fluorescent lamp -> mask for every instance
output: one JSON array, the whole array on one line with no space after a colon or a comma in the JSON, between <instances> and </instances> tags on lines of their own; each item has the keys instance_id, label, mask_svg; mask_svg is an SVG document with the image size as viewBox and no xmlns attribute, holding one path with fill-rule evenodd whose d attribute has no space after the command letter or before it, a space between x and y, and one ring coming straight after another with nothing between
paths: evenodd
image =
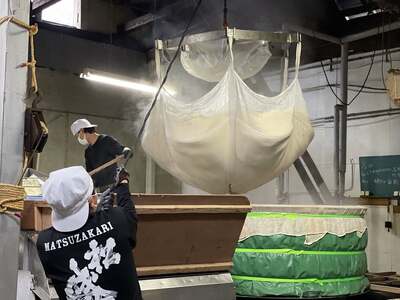
<instances>
[{"instance_id":1,"label":"fluorescent lamp","mask_svg":"<svg viewBox=\"0 0 400 300\"><path fill-rule=\"evenodd\" d=\"M348 22L350 20L359 18L364 17L370 15L381 13L383 11L380 9L375 9L370 12L364 12L352 15L346 16L345 17L345 18Z\"/></svg>"},{"instance_id":2,"label":"fluorescent lamp","mask_svg":"<svg viewBox=\"0 0 400 300\"><path fill-rule=\"evenodd\" d=\"M86 69L83 73L80 74L80 78L92 81L110 85L125 88L134 90L146 93L155 94L158 89L154 86L148 84L136 82L129 79L121 76L103 72Z\"/></svg>"}]
</instances>

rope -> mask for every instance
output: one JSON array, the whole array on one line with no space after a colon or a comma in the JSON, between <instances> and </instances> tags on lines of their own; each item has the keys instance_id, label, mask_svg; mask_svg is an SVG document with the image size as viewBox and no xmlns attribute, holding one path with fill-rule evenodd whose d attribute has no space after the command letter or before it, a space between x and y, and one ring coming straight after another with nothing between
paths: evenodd
<instances>
[{"instance_id":1,"label":"rope","mask_svg":"<svg viewBox=\"0 0 400 300\"><path fill-rule=\"evenodd\" d=\"M24 207L25 191L23 187L19 186L12 185L6 184L0 184L0 213L7 213L11 211L22 211Z\"/></svg>"},{"instance_id":2,"label":"rope","mask_svg":"<svg viewBox=\"0 0 400 300\"><path fill-rule=\"evenodd\" d=\"M26 67L30 68L31 72L31 87L35 93L39 92L38 91L38 86L36 72L36 61L35 56L34 37L38 32L38 28L37 24L31 25L27 24L24 22L18 19L13 16L6 16L4 17L0 17L0 26L4 23L13 23L18 26L22 28L27 30L29 34L29 40L31 56L31 60L25 63L20 64L18 67Z\"/></svg>"}]
</instances>

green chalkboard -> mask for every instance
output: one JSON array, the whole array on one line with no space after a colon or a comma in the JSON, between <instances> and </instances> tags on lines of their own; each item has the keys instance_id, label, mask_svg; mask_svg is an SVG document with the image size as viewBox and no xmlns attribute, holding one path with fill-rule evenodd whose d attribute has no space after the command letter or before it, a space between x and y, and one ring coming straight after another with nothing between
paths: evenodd
<instances>
[{"instance_id":1,"label":"green chalkboard","mask_svg":"<svg viewBox=\"0 0 400 300\"><path fill-rule=\"evenodd\" d=\"M393 197L396 192L400 191L400 155L391 155L389 156L373 156L361 157L359 158L361 189L362 192L369 192L369 196L380 197Z\"/></svg>"}]
</instances>

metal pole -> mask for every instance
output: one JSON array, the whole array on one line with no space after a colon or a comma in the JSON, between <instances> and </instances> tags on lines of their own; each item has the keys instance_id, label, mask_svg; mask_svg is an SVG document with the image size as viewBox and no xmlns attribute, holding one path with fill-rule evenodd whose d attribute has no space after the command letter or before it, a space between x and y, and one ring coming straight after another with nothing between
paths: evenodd
<instances>
[{"instance_id":1,"label":"metal pole","mask_svg":"<svg viewBox=\"0 0 400 300\"><path fill-rule=\"evenodd\" d=\"M338 196L342 198L344 197L345 183L346 163L347 141L347 114L348 92L348 43L341 44L341 99L343 103L343 107L341 111L339 127L340 129L339 133L340 137L340 145L339 149L340 153L339 160L339 191Z\"/></svg>"},{"instance_id":2,"label":"metal pole","mask_svg":"<svg viewBox=\"0 0 400 300\"><path fill-rule=\"evenodd\" d=\"M156 165L155 163L150 156L146 155L146 173L145 192L148 193L155 193L156 170ZM162 41L156 39L155 44L155 59L156 71L157 81L160 85L161 81L161 62L160 51L162 51L163 46Z\"/></svg>"},{"instance_id":3,"label":"metal pole","mask_svg":"<svg viewBox=\"0 0 400 300\"><path fill-rule=\"evenodd\" d=\"M146 155L146 173L145 192L147 193L151 193L151 194L155 193L155 164L153 160L152 160L150 156Z\"/></svg>"},{"instance_id":4,"label":"metal pole","mask_svg":"<svg viewBox=\"0 0 400 300\"><path fill-rule=\"evenodd\" d=\"M312 179L314 180L316 188L318 189L322 197L323 202L326 203L332 203L333 199L331 194L325 182L314 161L308 151L307 149L301 157L301 159L309 171L310 174Z\"/></svg>"},{"instance_id":5,"label":"metal pole","mask_svg":"<svg viewBox=\"0 0 400 300\"><path fill-rule=\"evenodd\" d=\"M305 186L312 199L314 203L320 204L324 204L323 200L322 200L307 171L301 159L299 158L293 163L298 173L300 178Z\"/></svg>"},{"instance_id":6,"label":"metal pole","mask_svg":"<svg viewBox=\"0 0 400 300\"><path fill-rule=\"evenodd\" d=\"M339 191L339 140L339 130L340 116L339 111L340 109L340 105L335 105L334 116L334 168L334 180L335 186L334 195L338 197Z\"/></svg>"},{"instance_id":7,"label":"metal pole","mask_svg":"<svg viewBox=\"0 0 400 300\"><path fill-rule=\"evenodd\" d=\"M283 56L281 59L281 92L288 87L288 80L289 58L289 47L287 43L282 44ZM285 180L288 175L288 171L286 171L280 175L277 179L277 185L278 189L277 196L278 200L281 201L287 200L287 196L285 192ZM283 31L285 31L285 27L283 27Z\"/></svg>"}]
</instances>

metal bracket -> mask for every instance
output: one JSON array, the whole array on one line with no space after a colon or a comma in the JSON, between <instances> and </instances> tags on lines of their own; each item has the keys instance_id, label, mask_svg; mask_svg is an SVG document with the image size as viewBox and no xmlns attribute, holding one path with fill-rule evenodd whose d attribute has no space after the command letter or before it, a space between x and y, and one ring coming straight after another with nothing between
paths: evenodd
<instances>
[{"instance_id":1,"label":"metal bracket","mask_svg":"<svg viewBox=\"0 0 400 300\"><path fill-rule=\"evenodd\" d=\"M225 30L213 31L195 34L190 35L185 37L183 44L192 44L209 41L218 40L228 37L231 37L235 40L264 40L275 43L296 43L301 42L301 33L275 32L269 32L249 30L245 30L234 28L228 28ZM165 49L173 50L176 49L180 39L173 39L161 41L164 45Z\"/></svg>"}]
</instances>

